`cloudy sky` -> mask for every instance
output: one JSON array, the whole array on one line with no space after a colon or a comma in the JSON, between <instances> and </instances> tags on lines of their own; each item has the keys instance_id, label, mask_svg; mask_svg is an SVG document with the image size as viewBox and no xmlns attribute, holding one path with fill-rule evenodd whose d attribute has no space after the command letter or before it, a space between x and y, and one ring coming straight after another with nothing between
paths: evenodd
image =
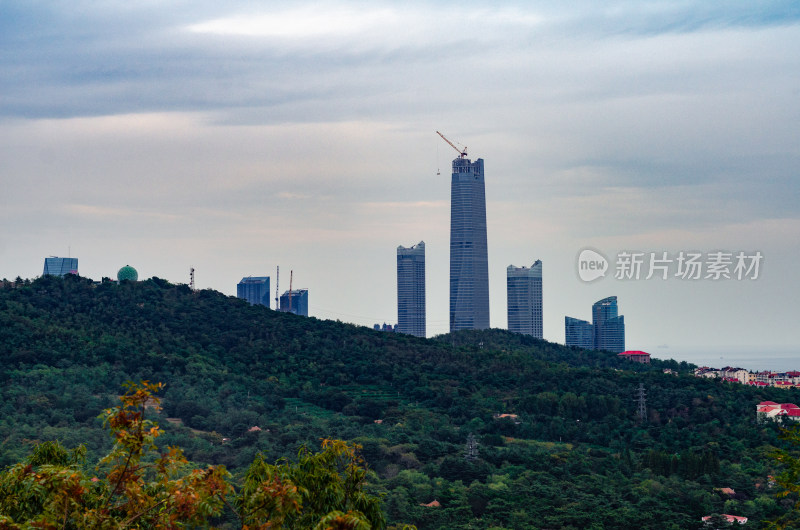
<instances>
[{"instance_id":1,"label":"cloudy sky","mask_svg":"<svg viewBox=\"0 0 800 530\"><path fill-rule=\"evenodd\" d=\"M395 247L426 241L429 336L448 331L449 164L456 153L434 133L439 130L485 160L492 325L506 328L505 267L544 261L545 338L562 343L564 315L589 319L592 302L614 294L626 319L628 346L666 357L704 349L756 349L800 352L800 278L800 4L793 1L757 2L509 2L495 6L467 1L391 3L373 2L23 2L0 3L0 277L37 277L46 255L78 256L82 275L98 279L129 263L144 277L157 276L186 284L193 265L198 286L233 294L242 276L274 274L280 264L282 292L293 269L296 287L309 288L312 315L362 324L396 321ZM614 259L622 250L676 254L681 251L762 253L758 280L614 279ZM589 246L612 260L610 275L589 284L576 274L576 255Z\"/></svg>"}]
</instances>

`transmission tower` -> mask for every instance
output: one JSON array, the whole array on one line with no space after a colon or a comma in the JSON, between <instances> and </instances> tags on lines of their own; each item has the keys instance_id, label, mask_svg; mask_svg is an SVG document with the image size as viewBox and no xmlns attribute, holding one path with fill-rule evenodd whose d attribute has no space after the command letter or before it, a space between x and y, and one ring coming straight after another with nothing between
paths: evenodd
<instances>
[{"instance_id":1,"label":"transmission tower","mask_svg":"<svg viewBox=\"0 0 800 530\"><path fill-rule=\"evenodd\" d=\"M475 434L470 433L467 438L466 448L464 456L466 460L471 461L478 459L478 443L474 435Z\"/></svg>"},{"instance_id":2,"label":"transmission tower","mask_svg":"<svg viewBox=\"0 0 800 530\"><path fill-rule=\"evenodd\" d=\"M189 286L191 291L195 291L195 271L194 267L190 267L190 282Z\"/></svg>"},{"instance_id":3,"label":"transmission tower","mask_svg":"<svg viewBox=\"0 0 800 530\"><path fill-rule=\"evenodd\" d=\"M638 406L636 415L639 420L643 422L648 420L647 419L646 394L645 389L642 383L640 383L637 392L637 396L634 401L637 401Z\"/></svg>"}]
</instances>

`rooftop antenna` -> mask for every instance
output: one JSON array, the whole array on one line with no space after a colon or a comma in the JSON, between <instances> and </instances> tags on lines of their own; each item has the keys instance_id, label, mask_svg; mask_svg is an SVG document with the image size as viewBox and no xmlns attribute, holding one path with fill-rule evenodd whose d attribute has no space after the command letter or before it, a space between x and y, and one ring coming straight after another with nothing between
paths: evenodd
<instances>
[{"instance_id":1,"label":"rooftop antenna","mask_svg":"<svg viewBox=\"0 0 800 530\"><path fill-rule=\"evenodd\" d=\"M195 271L194 267L190 267L190 285L189 283L190 290L194 291L195 289Z\"/></svg>"},{"instance_id":2,"label":"rooftop antenna","mask_svg":"<svg viewBox=\"0 0 800 530\"><path fill-rule=\"evenodd\" d=\"M439 156L439 146L437 142L437 171L436 176L440 175L440 171Z\"/></svg>"}]
</instances>

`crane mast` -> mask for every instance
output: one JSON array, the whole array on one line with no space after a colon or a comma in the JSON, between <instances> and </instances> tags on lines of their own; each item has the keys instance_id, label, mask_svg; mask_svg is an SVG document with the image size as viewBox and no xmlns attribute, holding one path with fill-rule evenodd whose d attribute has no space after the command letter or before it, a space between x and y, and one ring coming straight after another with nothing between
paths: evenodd
<instances>
[{"instance_id":1,"label":"crane mast","mask_svg":"<svg viewBox=\"0 0 800 530\"><path fill-rule=\"evenodd\" d=\"M276 311L280 311L279 292L279 266L277 266L276 275L276 294L275 298L276 306Z\"/></svg>"},{"instance_id":2,"label":"crane mast","mask_svg":"<svg viewBox=\"0 0 800 530\"><path fill-rule=\"evenodd\" d=\"M288 311L292 313L292 286L293 274L293 270L290 270L290 279L289 300L289 306Z\"/></svg>"},{"instance_id":3,"label":"crane mast","mask_svg":"<svg viewBox=\"0 0 800 530\"><path fill-rule=\"evenodd\" d=\"M468 147L464 146L463 150L459 149L456 145L444 136L441 132L437 131L435 132L454 149L459 153L459 158L464 158L469 155L467 155L467 148Z\"/></svg>"}]
</instances>

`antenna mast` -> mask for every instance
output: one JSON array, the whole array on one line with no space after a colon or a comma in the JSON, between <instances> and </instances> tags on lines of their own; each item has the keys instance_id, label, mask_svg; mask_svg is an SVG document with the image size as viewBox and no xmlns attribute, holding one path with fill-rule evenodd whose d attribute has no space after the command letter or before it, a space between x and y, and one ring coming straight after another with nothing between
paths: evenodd
<instances>
[{"instance_id":1,"label":"antenna mast","mask_svg":"<svg viewBox=\"0 0 800 530\"><path fill-rule=\"evenodd\" d=\"M194 267L190 267L190 285L189 283L190 290L194 291L195 289L195 271Z\"/></svg>"},{"instance_id":2,"label":"antenna mast","mask_svg":"<svg viewBox=\"0 0 800 530\"><path fill-rule=\"evenodd\" d=\"M276 275L276 288L275 295L276 311L280 311L279 292L279 266L277 266Z\"/></svg>"}]
</instances>

